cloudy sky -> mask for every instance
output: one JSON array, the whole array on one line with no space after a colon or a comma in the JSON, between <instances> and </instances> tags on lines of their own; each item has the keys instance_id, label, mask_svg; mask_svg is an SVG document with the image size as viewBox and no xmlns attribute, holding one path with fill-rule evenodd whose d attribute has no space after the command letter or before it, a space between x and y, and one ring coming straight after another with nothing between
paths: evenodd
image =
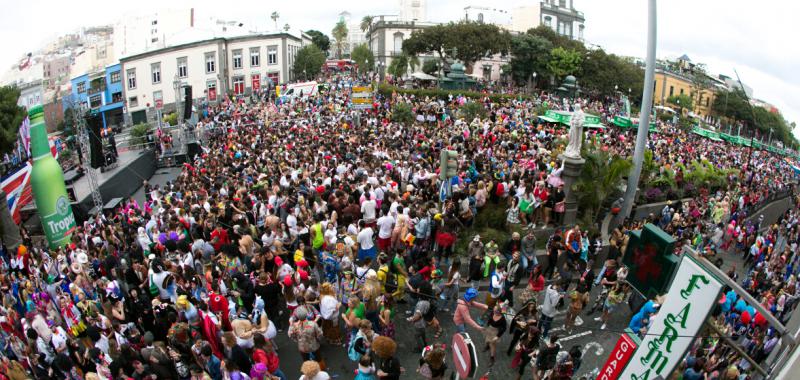
<instances>
[{"instance_id":1,"label":"cloudy sky","mask_svg":"<svg viewBox=\"0 0 800 380\"><path fill-rule=\"evenodd\" d=\"M694 61L706 63L712 73L722 73L733 77L735 68L745 83L754 89L754 96L776 105L789 121L800 121L800 52L795 41L800 2L786 1L762 3L742 0L660 0L658 11L659 20L657 53L659 57L675 57L685 53ZM329 34L339 12L348 10L356 20L367 14L398 14L399 1L312 0L272 1L239 0L230 3L207 0L172 0L168 1L144 0L111 3L97 0L56 1L52 0L8 1L0 18L0 34L6 37L0 56L0 68L8 67L29 51L36 50L44 41L83 26L109 24L131 12L143 12L157 10L168 4L172 8L194 7L199 15L214 15L225 20L235 20L263 29L273 24L268 15L275 10L281 14L279 25L288 23L294 28L317 29ZM574 7L586 13L586 40L616 54L644 57L646 41L646 0L574 0ZM500 3L507 9L517 6L531 4L531 0L505 0L501 2L486 2L466 0L427 0L429 20L441 22L455 20L462 17L464 6L495 6Z\"/></svg>"}]
</instances>

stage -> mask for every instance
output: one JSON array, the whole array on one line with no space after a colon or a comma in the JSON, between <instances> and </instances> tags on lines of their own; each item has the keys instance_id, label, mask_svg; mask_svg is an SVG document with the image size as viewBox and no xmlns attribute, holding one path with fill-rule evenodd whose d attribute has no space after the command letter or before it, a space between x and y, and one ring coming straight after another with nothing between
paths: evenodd
<instances>
[{"instance_id":1,"label":"stage","mask_svg":"<svg viewBox=\"0 0 800 380\"><path fill-rule=\"evenodd\" d=\"M121 151L117 161L118 165L103 172L96 168L95 172L104 206L115 198L126 198L134 194L142 185L144 180L150 179L156 171L156 155L153 149ZM74 215L78 224L86 220L94 208L88 174L84 174L71 183L67 185L67 192L74 194L75 199L71 203ZM25 225L36 231L41 230L39 218L34 203L32 202L21 210Z\"/></svg>"},{"instance_id":2,"label":"stage","mask_svg":"<svg viewBox=\"0 0 800 380\"><path fill-rule=\"evenodd\" d=\"M142 186L144 180L150 179L156 170L156 157L153 149L125 151L119 153L117 167L103 172L95 171L100 193L105 204L114 198L123 198L131 196ZM73 211L78 222L86 220L94 206L87 173L67 187L74 189L76 202L72 203Z\"/></svg>"}]
</instances>

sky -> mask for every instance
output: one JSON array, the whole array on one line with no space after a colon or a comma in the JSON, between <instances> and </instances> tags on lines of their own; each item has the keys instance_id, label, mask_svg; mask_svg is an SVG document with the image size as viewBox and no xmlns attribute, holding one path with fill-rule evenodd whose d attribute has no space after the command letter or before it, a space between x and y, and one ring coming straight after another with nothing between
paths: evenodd
<instances>
[{"instance_id":1,"label":"sky","mask_svg":"<svg viewBox=\"0 0 800 380\"><path fill-rule=\"evenodd\" d=\"M800 49L794 39L797 35L797 16L800 12L800 2L785 0L762 3L742 0L661 0L658 4L658 33L657 54L658 58L673 58L686 53L695 63L706 63L710 73L721 73L735 78L734 69L739 72L742 82L754 88L753 96L777 106L788 121L800 121ZM293 28L316 29L328 34L342 11L350 11L355 21L368 14L399 14L399 0L373 1L338 0L305 0L285 1L239 0L231 3L207 0L142 0L111 3L97 0L55 1L51 0L8 1L0 18L0 35L5 36L4 47L0 52L0 66L3 70L16 62L26 53L37 49L46 41L84 26L110 24L131 12L139 13L165 8L195 8L199 15L213 15L224 20L235 20L262 30L274 25L268 16L275 10L280 14L279 25L289 24ZM585 13L586 23L585 37L588 42L603 47L607 52L644 58L646 49L647 0L574 0L574 7ZM442 22L453 21L462 17L466 6L496 6L500 2L505 9L532 4L537 0L505 0L493 3L468 0L427 0L429 21Z\"/></svg>"}]
</instances>

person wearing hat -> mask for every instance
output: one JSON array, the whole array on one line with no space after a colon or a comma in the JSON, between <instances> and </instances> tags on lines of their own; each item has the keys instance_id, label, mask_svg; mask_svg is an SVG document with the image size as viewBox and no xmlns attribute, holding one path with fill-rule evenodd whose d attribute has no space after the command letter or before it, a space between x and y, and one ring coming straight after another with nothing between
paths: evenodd
<instances>
[{"instance_id":1,"label":"person wearing hat","mask_svg":"<svg viewBox=\"0 0 800 380\"><path fill-rule=\"evenodd\" d=\"M475 301L478 294L477 288L468 288L466 291L462 299L459 299L455 308L453 318L453 322L456 326L456 330L459 332L466 332L466 326L467 324L480 331L482 331L482 327L470 316L470 308L474 307L482 311L482 312L488 310L488 305Z\"/></svg>"}]
</instances>

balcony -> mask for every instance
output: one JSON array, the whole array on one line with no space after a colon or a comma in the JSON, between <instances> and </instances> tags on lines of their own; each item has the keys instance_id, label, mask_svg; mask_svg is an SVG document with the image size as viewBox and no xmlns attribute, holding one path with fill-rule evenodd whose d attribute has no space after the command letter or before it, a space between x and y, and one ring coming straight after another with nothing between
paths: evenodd
<instances>
[{"instance_id":1,"label":"balcony","mask_svg":"<svg viewBox=\"0 0 800 380\"><path fill-rule=\"evenodd\" d=\"M99 86L97 87L90 87L87 91L88 96L91 96L97 94L102 93L106 90L105 86Z\"/></svg>"}]
</instances>

